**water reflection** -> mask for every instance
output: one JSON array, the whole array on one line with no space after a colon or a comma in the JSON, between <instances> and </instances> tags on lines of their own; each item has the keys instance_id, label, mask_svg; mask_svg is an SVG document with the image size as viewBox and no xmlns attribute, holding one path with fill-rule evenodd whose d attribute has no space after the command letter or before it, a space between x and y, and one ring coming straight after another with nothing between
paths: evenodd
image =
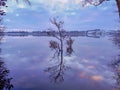
<instances>
[{"instance_id":1,"label":"water reflection","mask_svg":"<svg viewBox=\"0 0 120 90\"><path fill-rule=\"evenodd\" d=\"M12 87L13 89L13 85L11 83L12 78L8 78L9 71L5 66L3 61L1 57L0 59L0 90L3 90L5 87L7 90L11 90Z\"/></svg>"},{"instance_id":2,"label":"water reflection","mask_svg":"<svg viewBox=\"0 0 120 90\"><path fill-rule=\"evenodd\" d=\"M108 34L112 37L111 39L114 44L119 48L120 48L120 31L118 29L117 31L113 31Z\"/></svg>"},{"instance_id":3,"label":"water reflection","mask_svg":"<svg viewBox=\"0 0 120 90\"><path fill-rule=\"evenodd\" d=\"M2 60L4 59L0 57L0 90L4 90L5 87L6 89L7 90L11 90L12 87L13 89L13 85L11 83L12 78L10 78L8 77L9 71L6 67L4 61ZM0 49L0 54L1 52L1 47ZM1 41L1 40L0 39L0 41Z\"/></svg>"},{"instance_id":4,"label":"water reflection","mask_svg":"<svg viewBox=\"0 0 120 90\"><path fill-rule=\"evenodd\" d=\"M53 31L48 33L48 35L55 37L57 39L56 41L52 40L49 42L49 46L54 53L52 59L53 60L57 59L58 63L57 65L48 67L45 71L45 72L49 72L50 74L50 76L49 76L52 81L56 83L59 82L63 82L64 80L64 72L69 68L65 65L64 60L64 45L65 47L64 43L66 43L66 48L65 46L66 51L66 55L71 56L71 55L73 52L73 50L72 45L74 41L73 40L70 36L67 36L65 30L64 31L63 26L64 22L62 21L57 21L56 17L55 19L54 17L52 20L51 18L51 23L56 26L56 30L58 31Z\"/></svg>"},{"instance_id":5,"label":"water reflection","mask_svg":"<svg viewBox=\"0 0 120 90\"><path fill-rule=\"evenodd\" d=\"M115 88L116 90L120 90L120 55L118 55L112 63L111 65L114 71L114 78L116 82Z\"/></svg>"},{"instance_id":6,"label":"water reflection","mask_svg":"<svg viewBox=\"0 0 120 90\"><path fill-rule=\"evenodd\" d=\"M49 36L49 37L39 37L22 37L18 38L10 37L9 41L7 36L4 38L8 41L4 42L3 46L5 57L7 61L6 62L10 63L9 67L13 66L11 70L16 73L12 74L15 75L14 80L16 88L15 90L40 90L38 89L47 90L51 89L54 90L65 90L66 87L69 90L98 90L96 85L98 85L99 89L100 90L113 90L111 89L105 89L109 87L110 87L109 83L106 78L110 77L108 76L109 71L105 63L105 61L108 54L108 57L112 55L110 51L108 50L112 47L108 45L108 48L105 47L108 42L102 38L98 39L98 37L96 40L96 35L99 33L95 33L92 31L88 32L89 36L95 36L95 38L72 37L71 35L65 34L69 32L66 32L62 31L61 36L63 36L64 37L60 37L60 35L56 29L55 29L54 33L48 32ZM65 83L59 84L57 87L56 84L51 84L48 79L45 75L49 75L51 81L55 83L64 82ZM94 81L97 84L94 86L92 86ZM42 72L45 68L46 74ZM47 48L48 46L48 42L46 41L49 41L49 47L51 48ZM66 59L66 55L71 57ZM48 62L48 58L49 59L53 60ZM14 40L16 40L16 44L14 44ZM83 36L87 35L85 32ZM51 59L49 55L53 56L52 57ZM53 64L49 65L49 62ZM41 74L39 74L39 71L41 71ZM51 49L53 51L48 51ZM5 54L9 54L9 56L8 56ZM74 51L73 48L73 44L74 46ZM70 33L73 34L75 33ZM77 37L77 32L76 35ZM101 45L102 42L102 47ZM75 50L75 55L74 53ZM15 60L18 59L17 61Z\"/></svg>"},{"instance_id":7,"label":"water reflection","mask_svg":"<svg viewBox=\"0 0 120 90\"><path fill-rule=\"evenodd\" d=\"M111 66L114 72L114 77L113 77L115 80L116 81L115 90L120 90L120 54L118 55L114 58L114 59L111 64ZM115 31L111 33L111 37L112 35L111 39L114 44L120 49L120 31L118 30L119 31Z\"/></svg>"},{"instance_id":8,"label":"water reflection","mask_svg":"<svg viewBox=\"0 0 120 90\"><path fill-rule=\"evenodd\" d=\"M10 71L7 69L3 60L4 59L0 57L0 90L4 90L5 87L6 89L7 90L11 90L12 87L13 89L13 85L11 83L12 78L9 78L8 75ZM2 36L0 40L1 42L2 38ZM1 47L0 49L0 54L1 52Z\"/></svg>"}]
</instances>

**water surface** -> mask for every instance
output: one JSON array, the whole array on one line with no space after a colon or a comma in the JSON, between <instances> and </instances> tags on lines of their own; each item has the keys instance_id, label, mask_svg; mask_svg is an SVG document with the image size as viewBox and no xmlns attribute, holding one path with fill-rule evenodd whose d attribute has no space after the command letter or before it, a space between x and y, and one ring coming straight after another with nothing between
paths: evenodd
<instances>
[{"instance_id":1,"label":"water surface","mask_svg":"<svg viewBox=\"0 0 120 90\"><path fill-rule=\"evenodd\" d=\"M25 37L13 37L5 36L2 40L0 45L2 50L1 52L1 56L6 65L6 66L10 71L10 72L9 76L13 78L12 82L14 86L13 90L69 90L113 90L116 85L116 81L114 77L115 73L113 69L110 64L114 61L116 61L114 59L119 55L119 51L118 47L114 45L114 41L110 40L114 37L103 37L99 38L85 37L71 37L74 41L74 42L72 47L74 51L70 56L66 56L65 51L63 56L64 66L66 66L67 67L62 76L64 80L61 83L60 81L54 82L54 79L51 80L50 75L52 76L51 73L44 71L49 67L51 67L59 64L59 60L53 59L52 61L52 57L54 53L54 49L53 52L49 47L49 41L52 40L56 40L56 38L47 36L48 37L42 36L44 37L35 37L31 36ZM64 42L65 49L66 42Z\"/></svg>"}]
</instances>

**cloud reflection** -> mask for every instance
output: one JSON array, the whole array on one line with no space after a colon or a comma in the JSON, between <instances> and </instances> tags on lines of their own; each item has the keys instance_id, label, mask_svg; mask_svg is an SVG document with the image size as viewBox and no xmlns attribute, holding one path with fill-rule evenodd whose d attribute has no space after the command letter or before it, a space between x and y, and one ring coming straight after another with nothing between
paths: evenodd
<instances>
[{"instance_id":1,"label":"cloud reflection","mask_svg":"<svg viewBox=\"0 0 120 90\"><path fill-rule=\"evenodd\" d=\"M94 75L96 76L91 76L91 79L95 81L99 81L103 80L103 77L98 75Z\"/></svg>"}]
</instances>

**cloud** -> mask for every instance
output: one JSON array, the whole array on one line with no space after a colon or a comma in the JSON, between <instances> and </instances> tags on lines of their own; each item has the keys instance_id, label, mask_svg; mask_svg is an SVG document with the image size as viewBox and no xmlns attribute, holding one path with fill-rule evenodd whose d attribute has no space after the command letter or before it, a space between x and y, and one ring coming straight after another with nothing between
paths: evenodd
<instances>
[{"instance_id":1,"label":"cloud","mask_svg":"<svg viewBox=\"0 0 120 90\"><path fill-rule=\"evenodd\" d=\"M14 1L8 1L8 3L7 3L10 8L7 9L7 12L13 12L19 8L20 9L25 9L26 8L32 10L37 10L35 11L40 10L40 6L41 7L45 9L45 10L51 13L59 13L57 12L64 13L62 12L66 13L63 11L68 11L73 9L73 11L76 11L76 9L80 8L80 3L83 1L79 0L31 0L31 2L32 6L27 5L23 2L19 2L18 5L16 5L17 3Z\"/></svg>"},{"instance_id":2,"label":"cloud","mask_svg":"<svg viewBox=\"0 0 120 90\"><path fill-rule=\"evenodd\" d=\"M113 29L111 28L117 27L115 19L117 19L117 14L113 13L112 9L113 10L116 8L115 5L110 4L112 1L108 3L109 5L103 4L97 7L91 6L90 6L86 8L81 6L81 4L82 0L78 1L80 0L31 0L32 7L26 4L23 2L19 2L18 6L17 3L14 1L8 1L8 7L6 11L7 11L7 14L9 14L7 18L13 21L16 24L11 24L7 22L8 27L15 26L20 26L22 27L26 25L26 27L38 26L43 28L43 26L48 26L44 24L46 23L47 24L50 17L60 16L65 22L65 28L67 28L67 30L74 29L72 30L78 29L78 30L82 29L83 30L92 28L91 29L101 28L104 29L108 28ZM21 22L22 23L18 24L15 22ZM111 22L113 23L108 23ZM19 15L19 19L18 17ZM104 21L103 19L104 17ZM10 19L11 18L13 19ZM43 24L45 25L42 25Z\"/></svg>"},{"instance_id":3,"label":"cloud","mask_svg":"<svg viewBox=\"0 0 120 90\"><path fill-rule=\"evenodd\" d=\"M19 16L19 14L17 13L14 15Z\"/></svg>"},{"instance_id":4,"label":"cloud","mask_svg":"<svg viewBox=\"0 0 120 90\"><path fill-rule=\"evenodd\" d=\"M7 22L11 22L11 20L7 18L7 19L4 20Z\"/></svg>"}]
</instances>

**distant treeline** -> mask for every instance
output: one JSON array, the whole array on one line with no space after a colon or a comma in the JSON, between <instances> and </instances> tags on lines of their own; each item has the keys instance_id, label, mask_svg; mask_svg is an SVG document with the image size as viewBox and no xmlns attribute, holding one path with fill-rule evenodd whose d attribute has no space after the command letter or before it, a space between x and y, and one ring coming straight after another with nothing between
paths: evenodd
<instances>
[{"instance_id":1,"label":"distant treeline","mask_svg":"<svg viewBox=\"0 0 120 90\"><path fill-rule=\"evenodd\" d=\"M99 38L103 36L108 35L116 34L117 32L117 34L120 33L120 31L113 31L105 32L104 30L96 29L95 30L81 31L62 31L62 34L64 34L68 36L75 37L83 36L88 37L90 37ZM7 32L0 32L0 36L22 36L20 37L27 36L51 36L52 33L53 35L53 33L57 35L58 34L60 33L56 31L34 31L30 32L26 31L9 31Z\"/></svg>"}]
</instances>

